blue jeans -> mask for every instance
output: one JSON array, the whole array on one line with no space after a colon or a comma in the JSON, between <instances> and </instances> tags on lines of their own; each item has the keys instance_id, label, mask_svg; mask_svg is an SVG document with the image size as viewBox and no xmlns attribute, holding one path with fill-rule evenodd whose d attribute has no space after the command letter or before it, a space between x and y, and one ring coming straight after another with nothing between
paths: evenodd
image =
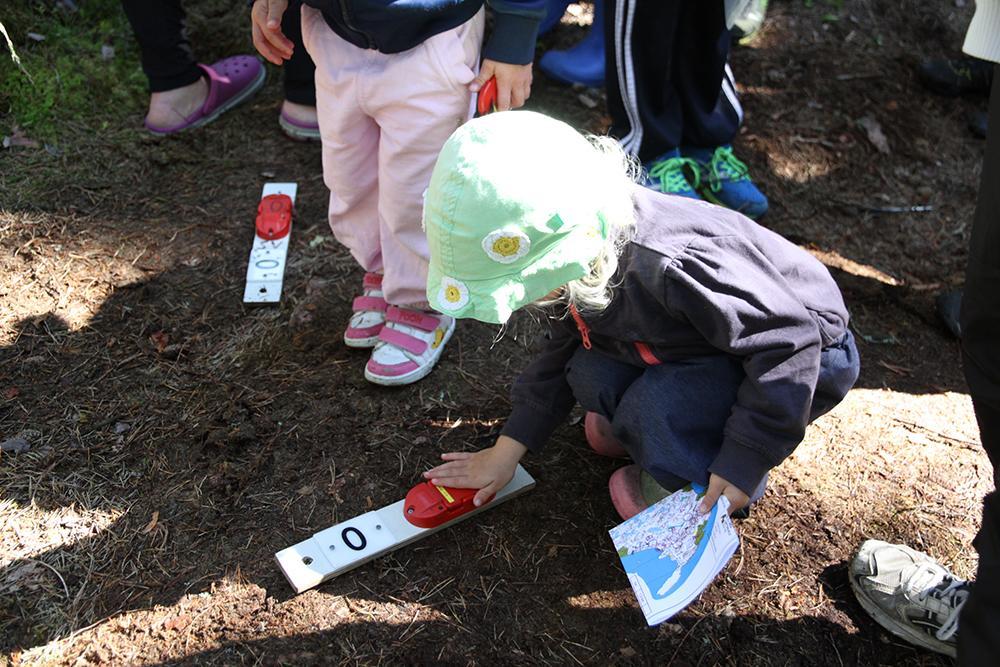
<instances>
[{"instance_id":1,"label":"blue jeans","mask_svg":"<svg viewBox=\"0 0 1000 667\"><path fill-rule=\"evenodd\" d=\"M629 364L581 347L570 360L566 376L577 400L585 409L605 416L611 423L614 434L635 462L665 488L679 488L689 482L708 484L708 468L720 450L725 426L745 376L740 358L720 354L642 367ZM860 366L852 334L848 330L842 338L821 351L821 367L810 413L810 421L829 411L840 402L857 378ZM763 493L766 477L750 496L753 501Z\"/></svg>"}]
</instances>

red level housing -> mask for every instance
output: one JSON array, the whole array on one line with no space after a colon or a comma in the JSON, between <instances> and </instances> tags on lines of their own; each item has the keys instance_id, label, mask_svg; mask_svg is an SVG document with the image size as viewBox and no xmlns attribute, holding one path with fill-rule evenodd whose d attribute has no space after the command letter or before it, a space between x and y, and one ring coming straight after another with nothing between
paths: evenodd
<instances>
[{"instance_id":1,"label":"red level housing","mask_svg":"<svg viewBox=\"0 0 1000 667\"><path fill-rule=\"evenodd\" d=\"M265 197L259 202L256 223L256 235L266 240L273 240L282 238L289 233L293 212L293 203L291 197L285 194L273 194Z\"/></svg>"},{"instance_id":2,"label":"red level housing","mask_svg":"<svg viewBox=\"0 0 1000 667\"><path fill-rule=\"evenodd\" d=\"M407 494L404 503L404 517L412 524L422 528L433 528L448 522L476 508L472 501L478 489L464 489L439 486L427 481L414 486Z\"/></svg>"}]
</instances>

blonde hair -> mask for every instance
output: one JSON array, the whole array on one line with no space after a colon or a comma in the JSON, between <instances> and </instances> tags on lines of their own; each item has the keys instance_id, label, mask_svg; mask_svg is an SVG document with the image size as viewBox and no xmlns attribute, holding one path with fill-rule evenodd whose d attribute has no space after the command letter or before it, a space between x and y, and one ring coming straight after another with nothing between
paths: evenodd
<instances>
[{"instance_id":1,"label":"blonde hair","mask_svg":"<svg viewBox=\"0 0 1000 667\"><path fill-rule=\"evenodd\" d=\"M587 182L592 185L595 192L600 192L599 211L606 229L606 240L597 257L593 260L588 274L565 285L558 297L541 301L538 305L546 306L564 302L568 314L569 306L575 306L579 311L601 312L610 304L613 290L616 286L612 281L618 269L621 252L634 236L635 217L632 193L641 174L641 166L635 158L627 154L616 140L610 137L589 135L588 138L594 149L595 159L587 165L588 175Z\"/></svg>"}]
</instances>

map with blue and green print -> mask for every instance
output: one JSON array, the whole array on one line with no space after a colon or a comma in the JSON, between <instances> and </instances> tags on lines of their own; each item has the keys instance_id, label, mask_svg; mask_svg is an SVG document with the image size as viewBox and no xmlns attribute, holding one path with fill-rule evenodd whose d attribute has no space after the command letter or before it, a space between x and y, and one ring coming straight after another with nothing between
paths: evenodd
<instances>
[{"instance_id":1,"label":"map with blue and green print","mask_svg":"<svg viewBox=\"0 0 1000 667\"><path fill-rule=\"evenodd\" d=\"M698 503L704 495L704 488L692 484L668 496L639 514L609 531L623 565L649 624L654 625L663 622L685 607L704 590L728 561L739 545L739 540L728 514L728 501L723 497L706 516L698 511Z\"/></svg>"}]
</instances>

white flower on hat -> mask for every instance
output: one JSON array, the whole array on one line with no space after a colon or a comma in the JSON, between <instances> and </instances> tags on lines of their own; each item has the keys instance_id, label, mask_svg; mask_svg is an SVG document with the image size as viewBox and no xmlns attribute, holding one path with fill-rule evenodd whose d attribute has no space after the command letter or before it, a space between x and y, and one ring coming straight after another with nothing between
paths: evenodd
<instances>
[{"instance_id":1,"label":"white flower on hat","mask_svg":"<svg viewBox=\"0 0 1000 667\"><path fill-rule=\"evenodd\" d=\"M496 230L482 239L482 248L490 258L498 263L507 264L514 262L523 257L528 253L531 243L529 237L524 233L518 230Z\"/></svg>"},{"instance_id":2,"label":"white flower on hat","mask_svg":"<svg viewBox=\"0 0 1000 667\"><path fill-rule=\"evenodd\" d=\"M445 276L442 278L440 287L437 296L440 307L449 310L457 311L469 303L469 292L467 286L456 279Z\"/></svg>"}]
</instances>

